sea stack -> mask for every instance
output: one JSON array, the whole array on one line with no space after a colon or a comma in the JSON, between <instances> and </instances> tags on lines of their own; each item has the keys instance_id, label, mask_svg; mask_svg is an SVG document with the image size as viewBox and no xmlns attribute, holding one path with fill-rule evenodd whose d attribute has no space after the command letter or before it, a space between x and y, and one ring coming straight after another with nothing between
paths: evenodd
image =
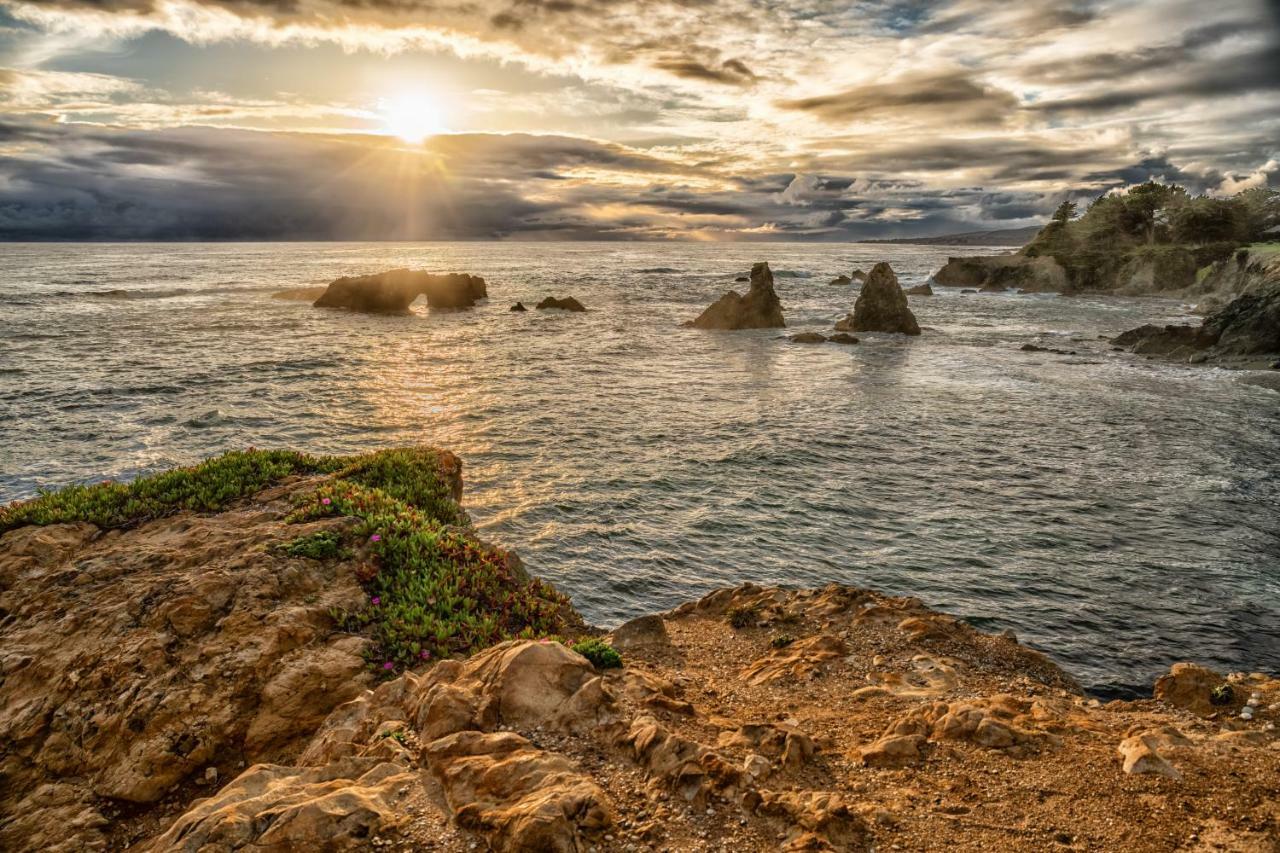
<instances>
[{"instance_id":1,"label":"sea stack","mask_svg":"<svg viewBox=\"0 0 1280 853\"><path fill-rule=\"evenodd\" d=\"M729 291L709 307L696 319L683 325L704 329L729 330L785 327L781 303L774 289L773 275L767 262L753 264L750 277L750 287L745 297L735 291Z\"/></svg>"},{"instance_id":2,"label":"sea stack","mask_svg":"<svg viewBox=\"0 0 1280 853\"><path fill-rule=\"evenodd\" d=\"M837 331L856 332L889 332L910 335L920 335L920 328L908 305L906 296L899 284L896 276L888 262L879 262L870 272L855 303L853 312L834 326Z\"/></svg>"},{"instance_id":3,"label":"sea stack","mask_svg":"<svg viewBox=\"0 0 1280 853\"><path fill-rule=\"evenodd\" d=\"M331 307L371 313L406 313L413 302L421 295L426 295L430 308L471 308L476 301L487 297L487 288L483 278L466 274L453 274L441 275L406 269L396 269L372 275L340 278L330 283L313 305L317 307Z\"/></svg>"}]
</instances>

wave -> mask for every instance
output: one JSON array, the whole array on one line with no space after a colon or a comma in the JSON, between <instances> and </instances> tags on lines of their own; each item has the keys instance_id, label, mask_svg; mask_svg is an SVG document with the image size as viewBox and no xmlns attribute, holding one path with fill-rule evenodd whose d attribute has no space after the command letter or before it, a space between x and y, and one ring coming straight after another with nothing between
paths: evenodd
<instances>
[{"instance_id":1,"label":"wave","mask_svg":"<svg viewBox=\"0 0 1280 853\"><path fill-rule=\"evenodd\" d=\"M0 304L37 304L42 301L57 300L86 299L112 301L154 300L175 298L187 296L243 293L257 291L262 288L249 285L227 286L156 288L137 289L117 288L102 290L63 290L14 294L0 294Z\"/></svg>"}]
</instances>

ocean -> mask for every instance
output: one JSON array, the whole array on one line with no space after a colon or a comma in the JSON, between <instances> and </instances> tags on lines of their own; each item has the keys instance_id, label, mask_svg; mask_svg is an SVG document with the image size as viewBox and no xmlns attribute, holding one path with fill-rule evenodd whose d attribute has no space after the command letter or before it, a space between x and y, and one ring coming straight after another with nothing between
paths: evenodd
<instances>
[{"instance_id":1,"label":"ocean","mask_svg":"<svg viewBox=\"0 0 1280 853\"><path fill-rule=\"evenodd\" d=\"M484 537L519 550L531 570L570 594L586 619L607 626L743 580L802 586L836 581L914 597L989 630L1011 629L1103 696L1137 696L1172 662L1189 658L1222 670L1280 670L1280 393L1241 382L1238 372L1155 362L1112 350L1103 338L1143 323L1186 320L1188 306L1174 300L1042 295L964 295L953 288L910 300L925 333L916 339L869 334L856 346L791 344L776 330L723 333L680 328L760 259L771 263L790 329L823 331L852 307L857 288L828 284L835 275L889 260L905 287L925 281L951 254L980 254L981 249L894 245L517 243L327 244L6 245L0 248L0 503L69 483L132 477L247 445L343 453L412 443L445 446L464 458L467 507ZM401 266L484 275L491 299L470 311L371 317L270 298L272 292ZM507 310L549 295L578 297L587 314ZM1019 350L1027 342L1073 351L1070 356Z\"/></svg>"}]
</instances>

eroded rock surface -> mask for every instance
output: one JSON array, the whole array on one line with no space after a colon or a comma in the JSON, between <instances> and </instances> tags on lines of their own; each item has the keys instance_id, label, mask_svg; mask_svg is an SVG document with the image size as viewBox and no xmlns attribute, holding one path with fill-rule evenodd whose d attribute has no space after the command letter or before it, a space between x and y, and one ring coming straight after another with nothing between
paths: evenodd
<instances>
[{"instance_id":1,"label":"eroded rock surface","mask_svg":"<svg viewBox=\"0 0 1280 853\"><path fill-rule=\"evenodd\" d=\"M221 537L189 516L144 524L154 549L124 548L129 533L99 535L88 525L17 529L0 540L4 592L2 716L5 738L0 844L6 849L190 851L291 850L591 851L1180 850L1200 836L1227 850L1267 850L1280 826L1280 681L1263 676L1220 676L1189 664L1175 667L1150 700L1099 704L1042 654L906 599L840 586L800 591L744 585L618 627L610 638L625 656L622 669L601 670L563 644L547 640L507 641L468 658L438 661L374 685L360 666L354 638L333 633L321 613L354 590L354 581L292 557L264 564L261 549L288 502L285 487L230 515L238 535ZM144 818L119 804L125 791L139 803L164 797Z\"/></svg>"},{"instance_id":2,"label":"eroded rock surface","mask_svg":"<svg viewBox=\"0 0 1280 853\"><path fill-rule=\"evenodd\" d=\"M372 275L339 278L331 283L313 304L317 307L332 307L372 313L405 313L417 298L425 295L431 308L470 308L477 300L487 298L487 285L482 277L463 274L440 275L406 269L397 269Z\"/></svg>"},{"instance_id":3,"label":"eroded rock surface","mask_svg":"<svg viewBox=\"0 0 1280 853\"><path fill-rule=\"evenodd\" d=\"M774 289L773 275L767 262L753 264L750 277L750 288L745 296L733 291L727 292L694 320L684 324L695 328L729 330L785 327L781 303Z\"/></svg>"},{"instance_id":4,"label":"eroded rock surface","mask_svg":"<svg viewBox=\"0 0 1280 853\"><path fill-rule=\"evenodd\" d=\"M919 336L921 330L893 271L888 263L880 262L872 269L861 289L852 313L836 323L835 330L842 332L888 332Z\"/></svg>"}]
</instances>

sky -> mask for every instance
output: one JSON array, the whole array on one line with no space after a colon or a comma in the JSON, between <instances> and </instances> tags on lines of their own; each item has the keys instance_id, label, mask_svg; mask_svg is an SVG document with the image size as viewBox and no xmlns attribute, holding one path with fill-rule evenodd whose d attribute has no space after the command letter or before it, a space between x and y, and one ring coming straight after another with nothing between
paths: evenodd
<instances>
[{"instance_id":1,"label":"sky","mask_svg":"<svg viewBox=\"0 0 1280 853\"><path fill-rule=\"evenodd\" d=\"M1055 207L1154 178L1215 195L1280 183L1280 2L1177 0L488 0L0 0L0 240L332 239L353 240L857 240L1021 227L1042 223Z\"/></svg>"}]
</instances>

